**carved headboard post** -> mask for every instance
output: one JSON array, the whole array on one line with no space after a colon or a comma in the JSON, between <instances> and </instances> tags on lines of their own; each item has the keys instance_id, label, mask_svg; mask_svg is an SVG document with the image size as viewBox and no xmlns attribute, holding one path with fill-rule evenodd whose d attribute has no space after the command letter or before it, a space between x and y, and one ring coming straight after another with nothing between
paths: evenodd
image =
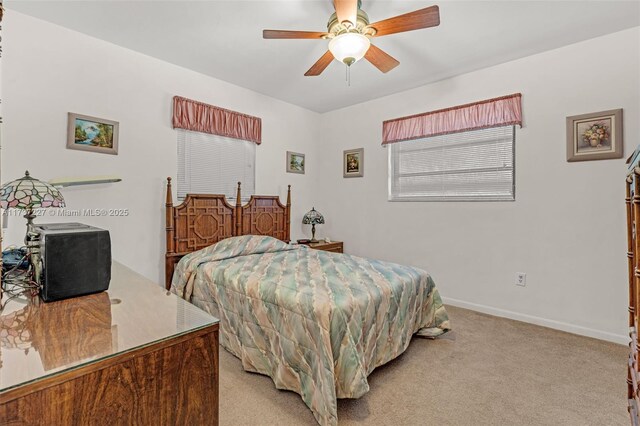
<instances>
[{"instance_id":1,"label":"carved headboard post","mask_svg":"<svg viewBox=\"0 0 640 426\"><path fill-rule=\"evenodd\" d=\"M285 211L286 219L285 217L286 225L286 233L285 237L288 243L290 240L290 224L291 202L291 185L288 185L287 199L286 204L286 213Z\"/></svg>"},{"instance_id":2,"label":"carved headboard post","mask_svg":"<svg viewBox=\"0 0 640 426\"><path fill-rule=\"evenodd\" d=\"M165 203L166 213L166 244L165 269L165 287L169 289L173 273L174 263L173 259L167 255L175 253L175 236L174 211L173 207L171 177L167 177L166 204Z\"/></svg>"},{"instance_id":3,"label":"carved headboard post","mask_svg":"<svg viewBox=\"0 0 640 426\"><path fill-rule=\"evenodd\" d=\"M235 235L238 236L242 235L242 212L241 189L241 182L238 182L237 185L236 206L235 207Z\"/></svg>"}]
</instances>

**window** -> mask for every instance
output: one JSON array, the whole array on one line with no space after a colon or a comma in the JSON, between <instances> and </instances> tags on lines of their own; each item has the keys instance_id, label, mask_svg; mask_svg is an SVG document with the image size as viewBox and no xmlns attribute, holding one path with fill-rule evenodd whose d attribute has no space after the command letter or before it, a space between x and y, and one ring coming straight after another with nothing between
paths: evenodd
<instances>
[{"instance_id":1,"label":"window","mask_svg":"<svg viewBox=\"0 0 640 426\"><path fill-rule=\"evenodd\" d=\"M237 181L242 183L242 196L244 202L255 193L255 166L256 144L252 142L209 134L178 129L178 199L183 200L188 193L223 194L230 200L236 200Z\"/></svg>"},{"instance_id":2,"label":"window","mask_svg":"<svg viewBox=\"0 0 640 426\"><path fill-rule=\"evenodd\" d=\"M389 201L498 201L515 200L515 126L505 126L469 131L394 143L389 145Z\"/></svg>"}]
</instances>

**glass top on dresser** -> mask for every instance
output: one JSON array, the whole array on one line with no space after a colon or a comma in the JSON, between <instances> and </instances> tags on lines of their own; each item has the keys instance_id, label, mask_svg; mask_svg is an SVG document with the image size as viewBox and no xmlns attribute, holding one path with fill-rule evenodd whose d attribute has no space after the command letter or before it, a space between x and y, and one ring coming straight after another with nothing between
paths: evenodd
<instances>
[{"instance_id":1,"label":"glass top on dresser","mask_svg":"<svg viewBox=\"0 0 640 426\"><path fill-rule=\"evenodd\" d=\"M39 299L18 298L10 301L0 316L0 392L47 377L53 374L94 362L216 324L219 320L122 265L114 262L109 290L101 293L48 303L44 303Z\"/></svg>"}]
</instances>

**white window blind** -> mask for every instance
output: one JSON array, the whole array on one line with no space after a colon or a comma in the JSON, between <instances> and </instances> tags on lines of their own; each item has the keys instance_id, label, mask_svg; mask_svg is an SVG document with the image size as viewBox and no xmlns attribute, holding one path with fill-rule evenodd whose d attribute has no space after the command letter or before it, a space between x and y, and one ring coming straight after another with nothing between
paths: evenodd
<instances>
[{"instance_id":1,"label":"white window blind","mask_svg":"<svg viewBox=\"0 0 640 426\"><path fill-rule=\"evenodd\" d=\"M178 199L183 200L188 193L213 194L224 194L228 200L236 200L237 182L242 182L242 197L244 202L255 193L255 166L256 144L252 142L203 133L177 129L178 135Z\"/></svg>"},{"instance_id":2,"label":"white window blind","mask_svg":"<svg viewBox=\"0 0 640 426\"><path fill-rule=\"evenodd\" d=\"M478 200L495 201L515 199L515 175L514 171L515 143L515 126L505 126L437 136L390 144L389 149L389 201L473 201Z\"/></svg>"}]
</instances>

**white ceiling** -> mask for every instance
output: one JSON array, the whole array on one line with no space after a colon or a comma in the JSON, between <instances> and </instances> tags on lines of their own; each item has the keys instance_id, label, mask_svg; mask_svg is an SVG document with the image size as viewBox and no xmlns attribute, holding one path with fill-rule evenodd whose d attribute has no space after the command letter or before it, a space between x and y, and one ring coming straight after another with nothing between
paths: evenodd
<instances>
[{"instance_id":1,"label":"white ceiling","mask_svg":"<svg viewBox=\"0 0 640 426\"><path fill-rule=\"evenodd\" d=\"M45 1L4 0L7 8L40 18L146 54L318 112L325 112L405 90L449 77L624 29L640 25L640 1L400 1L364 0L362 7L373 22L435 4L440 6L441 23L439 27L376 38L373 42L400 61L400 66L384 75L363 59L351 68L351 87L346 86L344 65L334 61L320 77L303 77L304 72L326 51L327 42L314 40L262 40L261 29L286 29L324 31L333 8L331 0L247 1ZM595 66L607 66L606 58ZM585 63L589 62L590 53L585 51Z\"/></svg>"}]
</instances>

